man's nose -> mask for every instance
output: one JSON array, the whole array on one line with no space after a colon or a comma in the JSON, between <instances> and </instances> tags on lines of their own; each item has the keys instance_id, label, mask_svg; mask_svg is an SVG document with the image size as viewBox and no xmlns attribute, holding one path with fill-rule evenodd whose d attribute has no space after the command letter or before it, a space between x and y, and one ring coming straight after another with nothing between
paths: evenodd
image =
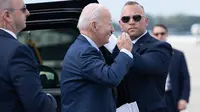
<instances>
[{"instance_id":1,"label":"man's nose","mask_svg":"<svg viewBox=\"0 0 200 112\"><path fill-rule=\"evenodd\" d=\"M26 12L26 17L30 16L30 13L27 9Z\"/></svg>"},{"instance_id":2,"label":"man's nose","mask_svg":"<svg viewBox=\"0 0 200 112\"><path fill-rule=\"evenodd\" d=\"M133 20L133 18L130 18L129 22L127 23L131 24L135 24L136 22L137 21Z\"/></svg>"},{"instance_id":3,"label":"man's nose","mask_svg":"<svg viewBox=\"0 0 200 112\"><path fill-rule=\"evenodd\" d=\"M163 36L159 34L158 36L160 40L161 38L162 40Z\"/></svg>"}]
</instances>

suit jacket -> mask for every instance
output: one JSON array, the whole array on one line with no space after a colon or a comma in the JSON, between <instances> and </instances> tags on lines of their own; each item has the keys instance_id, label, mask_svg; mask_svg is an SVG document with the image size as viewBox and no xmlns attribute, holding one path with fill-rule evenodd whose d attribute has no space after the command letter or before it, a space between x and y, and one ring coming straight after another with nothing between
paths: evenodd
<instances>
[{"instance_id":1,"label":"suit jacket","mask_svg":"<svg viewBox=\"0 0 200 112\"><path fill-rule=\"evenodd\" d=\"M117 106L121 106L123 104L128 102L128 103L136 101L139 107L140 112L150 112L156 110L160 108L166 108L166 105L164 100L165 84L166 80L172 55L172 50L171 45L165 42L162 42L156 39L149 35L149 33L147 33L139 39L134 45L133 48L132 53L135 59L133 63L131 68L125 77L123 81L119 84L118 89ZM116 46L111 56L114 57L119 53L117 46ZM111 59L109 55L105 55L109 64Z\"/></svg>"},{"instance_id":2,"label":"suit jacket","mask_svg":"<svg viewBox=\"0 0 200 112\"><path fill-rule=\"evenodd\" d=\"M105 63L104 58L100 51L99 51L88 42L86 38L80 35L71 46L66 53L62 67L61 78L61 94L62 112L116 112L116 98L113 94L112 89L118 85L128 71L130 67L133 60L126 53L121 52L116 57L113 64L109 66Z\"/></svg>"},{"instance_id":3,"label":"suit jacket","mask_svg":"<svg viewBox=\"0 0 200 112\"><path fill-rule=\"evenodd\" d=\"M3 112L54 112L56 108L56 103L52 96L47 96L46 93L42 92L42 88L41 83L39 78L39 74L38 65L31 50L26 46L22 44L16 39L8 33L2 30L0 30L0 82L0 110Z\"/></svg>"},{"instance_id":4,"label":"suit jacket","mask_svg":"<svg viewBox=\"0 0 200 112\"><path fill-rule=\"evenodd\" d=\"M175 105L177 105L178 101L181 99L183 99L187 101L187 102L189 101L190 91L190 78L188 70L187 65L184 54L182 54L184 53L178 50L174 49L173 48L173 53L172 60L169 72L170 77L170 81L172 89L172 93L174 100Z\"/></svg>"}]
</instances>

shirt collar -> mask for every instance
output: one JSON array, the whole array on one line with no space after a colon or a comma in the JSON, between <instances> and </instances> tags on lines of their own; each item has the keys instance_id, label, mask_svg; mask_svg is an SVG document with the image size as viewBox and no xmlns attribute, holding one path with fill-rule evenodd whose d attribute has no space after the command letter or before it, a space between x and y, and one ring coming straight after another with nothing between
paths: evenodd
<instances>
[{"instance_id":1,"label":"shirt collar","mask_svg":"<svg viewBox=\"0 0 200 112\"><path fill-rule=\"evenodd\" d=\"M16 39L17 39L16 35L11 31L8 30L3 28L0 28L2 30L3 30L11 35Z\"/></svg>"},{"instance_id":2,"label":"shirt collar","mask_svg":"<svg viewBox=\"0 0 200 112\"><path fill-rule=\"evenodd\" d=\"M92 40L87 36L83 34L80 35L82 35L86 38L89 43L99 51L99 49L93 40Z\"/></svg>"},{"instance_id":3,"label":"shirt collar","mask_svg":"<svg viewBox=\"0 0 200 112\"><path fill-rule=\"evenodd\" d=\"M134 44L143 36L147 33L147 29L143 34L136 39L135 39L131 42Z\"/></svg>"}]
</instances>

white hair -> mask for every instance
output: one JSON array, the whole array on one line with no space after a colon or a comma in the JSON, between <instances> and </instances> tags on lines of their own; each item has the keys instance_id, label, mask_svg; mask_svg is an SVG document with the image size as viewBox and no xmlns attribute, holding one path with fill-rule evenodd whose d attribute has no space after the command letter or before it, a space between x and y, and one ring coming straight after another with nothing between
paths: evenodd
<instances>
[{"instance_id":1,"label":"white hair","mask_svg":"<svg viewBox=\"0 0 200 112\"><path fill-rule=\"evenodd\" d=\"M11 8L11 6L12 0L0 0L0 10L4 9L5 8Z\"/></svg>"},{"instance_id":2,"label":"white hair","mask_svg":"<svg viewBox=\"0 0 200 112\"><path fill-rule=\"evenodd\" d=\"M98 21L99 17L100 19L100 14L103 8L104 9L105 7L103 5L95 3L91 3L87 5L87 7L86 5L82 11L81 15L80 15L77 27L78 28L80 29L78 30L83 29L87 29L90 21Z\"/></svg>"}]
</instances>

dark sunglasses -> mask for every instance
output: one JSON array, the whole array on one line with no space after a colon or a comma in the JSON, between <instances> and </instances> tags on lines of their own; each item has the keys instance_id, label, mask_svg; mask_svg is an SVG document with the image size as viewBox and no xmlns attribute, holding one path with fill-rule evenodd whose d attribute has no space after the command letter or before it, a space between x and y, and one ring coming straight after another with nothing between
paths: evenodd
<instances>
[{"instance_id":1,"label":"dark sunglasses","mask_svg":"<svg viewBox=\"0 0 200 112\"><path fill-rule=\"evenodd\" d=\"M131 17L132 17L132 18L135 22L139 22L142 18L142 17L146 17L145 16L139 15L135 15L133 16L123 16L121 19L122 22L124 23L128 23L130 21Z\"/></svg>"},{"instance_id":2,"label":"dark sunglasses","mask_svg":"<svg viewBox=\"0 0 200 112\"><path fill-rule=\"evenodd\" d=\"M161 35L162 36L166 34L166 32L162 32L160 33L154 33L155 36Z\"/></svg>"}]
</instances>

